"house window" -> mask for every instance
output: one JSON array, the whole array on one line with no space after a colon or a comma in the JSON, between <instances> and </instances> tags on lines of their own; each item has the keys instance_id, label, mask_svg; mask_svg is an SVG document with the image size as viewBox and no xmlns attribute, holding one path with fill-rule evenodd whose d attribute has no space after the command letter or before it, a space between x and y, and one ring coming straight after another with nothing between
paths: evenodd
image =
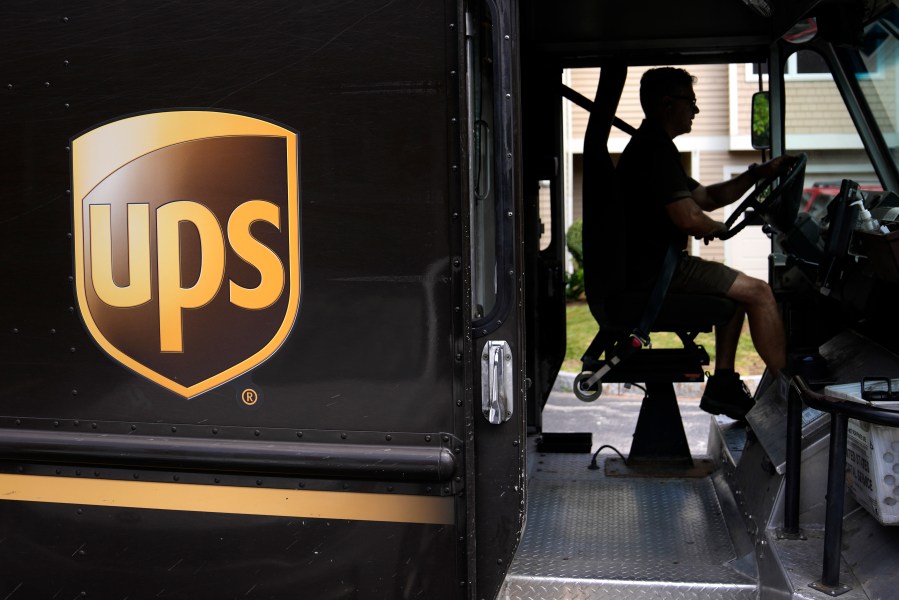
<instances>
[{"instance_id":1,"label":"house window","mask_svg":"<svg viewBox=\"0 0 899 600\"><path fill-rule=\"evenodd\" d=\"M785 69L785 81L799 81L832 80L829 68L821 55L811 50L801 50L794 53L788 58ZM763 76L767 80L768 64L749 63L746 70L748 82L757 80L760 68Z\"/></svg>"},{"instance_id":2,"label":"house window","mask_svg":"<svg viewBox=\"0 0 899 600\"><path fill-rule=\"evenodd\" d=\"M833 80L829 69L822 56L813 50L799 50L789 57L786 64L784 81L820 81ZM866 58L864 71L859 79L870 78L879 78L883 76L880 60L881 55L873 51L863 53ZM764 80L768 79L768 64L750 63L746 65L746 81L757 81L760 69ZM878 41L877 37L875 42L866 42L875 48Z\"/></svg>"}]
</instances>

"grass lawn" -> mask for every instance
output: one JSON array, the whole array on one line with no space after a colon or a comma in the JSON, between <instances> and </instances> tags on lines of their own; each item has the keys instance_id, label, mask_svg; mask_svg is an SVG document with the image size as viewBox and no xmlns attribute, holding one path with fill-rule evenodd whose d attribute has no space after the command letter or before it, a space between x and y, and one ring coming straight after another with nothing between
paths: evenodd
<instances>
[{"instance_id":1,"label":"grass lawn","mask_svg":"<svg viewBox=\"0 0 899 600\"><path fill-rule=\"evenodd\" d=\"M589 311L586 302L569 302L567 306L567 342L566 357L561 370L579 372L581 367L581 357L598 330L598 326ZM747 327L745 324L738 348L736 359L736 370L742 375L760 375L764 369L764 365L754 350ZM652 337L652 345L659 348L672 347L680 347L680 341L674 333L655 333ZM704 333L697 336L697 343L704 346L710 355L711 363L709 371L713 370L715 355L714 334Z\"/></svg>"}]
</instances>

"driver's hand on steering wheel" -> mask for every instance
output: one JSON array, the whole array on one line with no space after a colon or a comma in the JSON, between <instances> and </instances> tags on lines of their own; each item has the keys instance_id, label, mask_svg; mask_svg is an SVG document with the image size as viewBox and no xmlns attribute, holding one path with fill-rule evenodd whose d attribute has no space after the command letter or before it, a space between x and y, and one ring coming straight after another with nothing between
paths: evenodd
<instances>
[{"instance_id":1,"label":"driver's hand on steering wheel","mask_svg":"<svg viewBox=\"0 0 899 600\"><path fill-rule=\"evenodd\" d=\"M786 173L793 165L796 161L797 157L790 155L784 154L768 161L761 165L755 167L753 170L756 177L761 180L767 180Z\"/></svg>"}]
</instances>

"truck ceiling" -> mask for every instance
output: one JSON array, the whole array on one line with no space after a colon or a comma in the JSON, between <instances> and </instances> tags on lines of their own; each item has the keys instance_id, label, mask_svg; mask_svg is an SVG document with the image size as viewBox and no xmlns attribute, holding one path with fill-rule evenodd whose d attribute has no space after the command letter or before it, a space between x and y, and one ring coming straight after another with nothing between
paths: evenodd
<instances>
[{"instance_id":1,"label":"truck ceiling","mask_svg":"<svg viewBox=\"0 0 899 600\"><path fill-rule=\"evenodd\" d=\"M764 60L772 43L784 36L798 21L813 17L818 20L819 34L839 43L852 43L863 24L893 4L894 0L642 0L638 2L623 2L567 0L525 0L521 5L522 39L534 54L570 67L598 66L606 59L623 60L630 64L681 64L711 62L746 62Z\"/></svg>"}]
</instances>

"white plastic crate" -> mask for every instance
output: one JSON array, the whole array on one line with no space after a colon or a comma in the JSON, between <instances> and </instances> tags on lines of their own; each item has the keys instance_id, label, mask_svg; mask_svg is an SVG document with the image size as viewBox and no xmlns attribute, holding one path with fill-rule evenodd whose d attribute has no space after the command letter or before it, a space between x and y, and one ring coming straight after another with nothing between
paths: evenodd
<instances>
[{"instance_id":1,"label":"white plastic crate","mask_svg":"<svg viewBox=\"0 0 899 600\"><path fill-rule=\"evenodd\" d=\"M849 418L848 425L847 466L847 481L851 494L863 506L883 525L899 524L899 428L883 427ZM825 387L825 396L868 404L862 397L860 382ZM899 401L876 402L876 406L899 411ZM865 389L886 390L886 381L877 382L869 380ZM899 379L892 379L891 384L893 392L899 392Z\"/></svg>"}]
</instances>

